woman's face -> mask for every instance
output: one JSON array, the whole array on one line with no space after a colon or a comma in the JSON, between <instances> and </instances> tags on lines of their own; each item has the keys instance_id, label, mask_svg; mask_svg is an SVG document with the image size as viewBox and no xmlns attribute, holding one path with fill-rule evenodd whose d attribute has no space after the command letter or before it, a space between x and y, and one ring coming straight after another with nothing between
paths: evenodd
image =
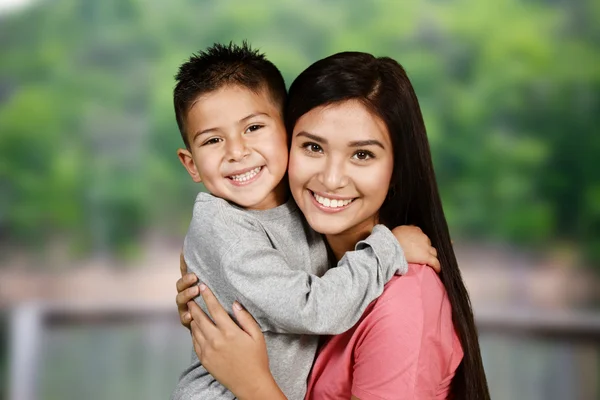
<instances>
[{"instance_id":1,"label":"woman's face","mask_svg":"<svg viewBox=\"0 0 600 400\"><path fill-rule=\"evenodd\" d=\"M288 170L290 187L292 194L311 227L318 232L327 235L336 235L349 233L360 230L370 230L377 222L378 211L386 197L390 183L393 169L393 155L391 139L384 122L365 108L360 102L352 100L316 108L305 114L297 121L293 131Z\"/></svg>"}]
</instances>

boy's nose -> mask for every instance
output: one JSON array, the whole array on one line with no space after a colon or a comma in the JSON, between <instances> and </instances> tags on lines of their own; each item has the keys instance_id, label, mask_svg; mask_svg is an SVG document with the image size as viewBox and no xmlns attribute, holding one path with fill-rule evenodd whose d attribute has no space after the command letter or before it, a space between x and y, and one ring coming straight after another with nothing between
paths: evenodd
<instances>
[{"instance_id":1,"label":"boy's nose","mask_svg":"<svg viewBox=\"0 0 600 400\"><path fill-rule=\"evenodd\" d=\"M227 147L227 157L229 161L234 162L238 162L240 161L250 154L250 152L243 140L229 140Z\"/></svg>"}]
</instances>

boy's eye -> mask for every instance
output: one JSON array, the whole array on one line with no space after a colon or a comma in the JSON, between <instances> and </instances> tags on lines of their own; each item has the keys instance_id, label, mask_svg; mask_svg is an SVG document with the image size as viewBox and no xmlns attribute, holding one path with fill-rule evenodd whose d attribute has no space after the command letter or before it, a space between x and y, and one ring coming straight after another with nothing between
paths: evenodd
<instances>
[{"instance_id":1,"label":"boy's eye","mask_svg":"<svg viewBox=\"0 0 600 400\"><path fill-rule=\"evenodd\" d=\"M322 147L318 144L313 142L307 142L302 145L302 148L308 152L309 153L322 153L323 151Z\"/></svg>"},{"instance_id":2,"label":"boy's eye","mask_svg":"<svg viewBox=\"0 0 600 400\"><path fill-rule=\"evenodd\" d=\"M262 125L257 125L255 124L250 126L246 129L245 133L248 133L256 131L262 128L264 126Z\"/></svg>"},{"instance_id":3,"label":"boy's eye","mask_svg":"<svg viewBox=\"0 0 600 400\"><path fill-rule=\"evenodd\" d=\"M375 157L373 153L369 151L363 150L359 150L354 154L352 158L357 160L361 160L362 161L371 159Z\"/></svg>"},{"instance_id":4,"label":"boy's eye","mask_svg":"<svg viewBox=\"0 0 600 400\"><path fill-rule=\"evenodd\" d=\"M220 138L214 137L216 138L211 138L203 143L202 145L209 145L218 143L223 140Z\"/></svg>"}]
</instances>

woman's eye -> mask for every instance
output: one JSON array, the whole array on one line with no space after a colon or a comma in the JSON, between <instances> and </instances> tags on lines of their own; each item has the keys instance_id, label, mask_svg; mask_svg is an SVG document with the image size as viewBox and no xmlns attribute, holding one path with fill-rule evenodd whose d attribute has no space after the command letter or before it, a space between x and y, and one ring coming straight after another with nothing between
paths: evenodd
<instances>
[{"instance_id":1,"label":"woman's eye","mask_svg":"<svg viewBox=\"0 0 600 400\"><path fill-rule=\"evenodd\" d=\"M260 125L251 125L246 129L245 133L248 133L256 131L262 128L264 126Z\"/></svg>"},{"instance_id":2,"label":"woman's eye","mask_svg":"<svg viewBox=\"0 0 600 400\"><path fill-rule=\"evenodd\" d=\"M322 153L323 150L321 146L315 143L308 142L308 143L303 144L302 146L307 152L312 153Z\"/></svg>"},{"instance_id":3,"label":"woman's eye","mask_svg":"<svg viewBox=\"0 0 600 400\"><path fill-rule=\"evenodd\" d=\"M203 143L203 145L209 145L218 143L223 139L219 138L212 138Z\"/></svg>"},{"instance_id":4,"label":"woman's eye","mask_svg":"<svg viewBox=\"0 0 600 400\"><path fill-rule=\"evenodd\" d=\"M368 151L360 150L361 151L357 151L353 156L354 159L361 160L368 160L372 158L374 158L374 154L372 152Z\"/></svg>"}]
</instances>

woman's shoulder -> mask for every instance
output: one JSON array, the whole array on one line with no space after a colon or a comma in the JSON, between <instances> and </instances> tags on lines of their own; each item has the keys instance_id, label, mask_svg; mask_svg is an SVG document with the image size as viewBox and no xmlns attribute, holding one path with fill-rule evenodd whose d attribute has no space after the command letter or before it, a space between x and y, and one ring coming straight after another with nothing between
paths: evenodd
<instances>
[{"instance_id":1,"label":"woman's shoulder","mask_svg":"<svg viewBox=\"0 0 600 400\"><path fill-rule=\"evenodd\" d=\"M452 309L444 286L436 272L429 266L409 264L408 272L404 275L395 277L385 286L383 294L373 305L360 330L362 340L375 346L386 342L385 351L402 357L416 365L428 365L436 375L435 381L453 372L462 358L463 353L452 320ZM375 353L363 345L361 351Z\"/></svg>"},{"instance_id":2,"label":"woman's shoulder","mask_svg":"<svg viewBox=\"0 0 600 400\"><path fill-rule=\"evenodd\" d=\"M447 303L449 305L445 288L438 275L431 267L425 265L413 264L409 264L407 273L400 276L395 276L385 285L383 294L377 301L376 307L395 307L398 302L415 307L421 306L428 308L434 304Z\"/></svg>"},{"instance_id":3,"label":"woman's shoulder","mask_svg":"<svg viewBox=\"0 0 600 400\"><path fill-rule=\"evenodd\" d=\"M355 380L360 381L359 388L370 389L381 392L392 385L395 392L401 387L407 398L434 398L434 394L450 381L462 357L462 351L453 326L451 307L443 285L435 271L427 266L410 264L406 275L394 277L385 287L384 292L369 311L368 315L361 323L355 343L354 354L358 361L370 367L361 369L360 374L355 376Z\"/></svg>"},{"instance_id":4,"label":"woman's shoulder","mask_svg":"<svg viewBox=\"0 0 600 400\"><path fill-rule=\"evenodd\" d=\"M393 277L385 286L383 294L373 303L364 322L368 325L376 324L389 330L405 331L408 335L411 331L416 338L426 331L436 331L435 336L444 341L455 335L452 318L452 309L444 286L436 272L430 267L423 265L409 264L408 270L405 275Z\"/></svg>"}]
</instances>

